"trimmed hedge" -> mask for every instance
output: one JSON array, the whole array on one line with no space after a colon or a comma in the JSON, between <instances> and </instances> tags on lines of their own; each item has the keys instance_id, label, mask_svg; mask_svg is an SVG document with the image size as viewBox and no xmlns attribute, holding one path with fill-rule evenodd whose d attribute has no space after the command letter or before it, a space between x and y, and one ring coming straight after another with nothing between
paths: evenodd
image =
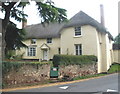
<instances>
[{"instance_id":1,"label":"trimmed hedge","mask_svg":"<svg viewBox=\"0 0 120 94\"><path fill-rule=\"evenodd\" d=\"M60 65L66 65L64 66L71 65L75 65L73 64L78 65L91 64L98 62L97 61L97 57L93 55L82 55L78 56L74 55L54 55L53 60L53 65L54 67L58 67Z\"/></svg>"}]
</instances>

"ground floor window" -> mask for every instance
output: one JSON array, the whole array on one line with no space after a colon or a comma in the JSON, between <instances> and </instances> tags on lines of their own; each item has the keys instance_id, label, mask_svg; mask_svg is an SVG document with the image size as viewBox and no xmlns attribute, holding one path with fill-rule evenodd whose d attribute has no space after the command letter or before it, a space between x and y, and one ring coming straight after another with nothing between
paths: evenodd
<instances>
[{"instance_id":1,"label":"ground floor window","mask_svg":"<svg viewBox=\"0 0 120 94\"><path fill-rule=\"evenodd\" d=\"M75 49L76 55L82 55L82 44L75 44Z\"/></svg>"},{"instance_id":2,"label":"ground floor window","mask_svg":"<svg viewBox=\"0 0 120 94\"><path fill-rule=\"evenodd\" d=\"M28 51L27 55L30 56L36 56L36 47L28 47Z\"/></svg>"},{"instance_id":3,"label":"ground floor window","mask_svg":"<svg viewBox=\"0 0 120 94\"><path fill-rule=\"evenodd\" d=\"M61 54L61 50L62 49L58 48L58 54Z\"/></svg>"}]
</instances>

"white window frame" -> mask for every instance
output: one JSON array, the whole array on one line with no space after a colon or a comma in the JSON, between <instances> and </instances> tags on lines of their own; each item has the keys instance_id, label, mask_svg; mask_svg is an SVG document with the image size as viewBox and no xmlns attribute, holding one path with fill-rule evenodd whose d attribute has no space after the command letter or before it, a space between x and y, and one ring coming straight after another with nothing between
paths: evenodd
<instances>
[{"instance_id":1,"label":"white window frame","mask_svg":"<svg viewBox=\"0 0 120 94\"><path fill-rule=\"evenodd\" d=\"M77 27L74 27L75 32L75 36L81 36L81 27L79 26L75 26Z\"/></svg>"},{"instance_id":2,"label":"white window frame","mask_svg":"<svg viewBox=\"0 0 120 94\"><path fill-rule=\"evenodd\" d=\"M27 56L36 56L36 47L28 47L27 54Z\"/></svg>"},{"instance_id":3,"label":"white window frame","mask_svg":"<svg viewBox=\"0 0 120 94\"><path fill-rule=\"evenodd\" d=\"M75 55L82 55L82 44L75 44Z\"/></svg>"}]
</instances>

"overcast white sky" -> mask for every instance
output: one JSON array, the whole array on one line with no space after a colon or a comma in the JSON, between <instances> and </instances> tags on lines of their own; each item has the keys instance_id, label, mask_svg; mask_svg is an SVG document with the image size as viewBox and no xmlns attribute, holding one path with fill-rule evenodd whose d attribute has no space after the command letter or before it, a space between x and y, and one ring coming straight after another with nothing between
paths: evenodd
<instances>
[{"instance_id":1,"label":"overcast white sky","mask_svg":"<svg viewBox=\"0 0 120 94\"><path fill-rule=\"evenodd\" d=\"M103 4L104 8L104 14L105 22L105 26L107 29L114 37L117 36L118 32L118 3L120 0L51 0L54 1L55 5L58 7L59 7L63 8L67 10L68 19L69 19L77 13L82 10L84 12L90 16L95 19L99 22L100 22L100 4ZM27 6L25 9L25 13L29 14L28 15L27 23L28 25L40 23L40 18L39 18L37 10L34 9L36 9L34 5L34 4L33 2L31 6ZM20 24L19 22L18 27L21 27L21 23Z\"/></svg>"}]
</instances>

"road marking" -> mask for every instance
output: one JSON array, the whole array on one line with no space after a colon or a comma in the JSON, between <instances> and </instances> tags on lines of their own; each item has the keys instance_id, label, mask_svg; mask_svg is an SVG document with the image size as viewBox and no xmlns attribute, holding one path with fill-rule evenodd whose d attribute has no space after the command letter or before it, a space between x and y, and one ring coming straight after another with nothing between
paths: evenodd
<instances>
[{"instance_id":1,"label":"road marking","mask_svg":"<svg viewBox=\"0 0 120 94\"><path fill-rule=\"evenodd\" d=\"M60 87L58 88L65 89L66 89L70 86L62 86L64 87Z\"/></svg>"},{"instance_id":2,"label":"road marking","mask_svg":"<svg viewBox=\"0 0 120 94\"><path fill-rule=\"evenodd\" d=\"M107 89L107 92L117 92L117 90L109 89Z\"/></svg>"}]
</instances>

